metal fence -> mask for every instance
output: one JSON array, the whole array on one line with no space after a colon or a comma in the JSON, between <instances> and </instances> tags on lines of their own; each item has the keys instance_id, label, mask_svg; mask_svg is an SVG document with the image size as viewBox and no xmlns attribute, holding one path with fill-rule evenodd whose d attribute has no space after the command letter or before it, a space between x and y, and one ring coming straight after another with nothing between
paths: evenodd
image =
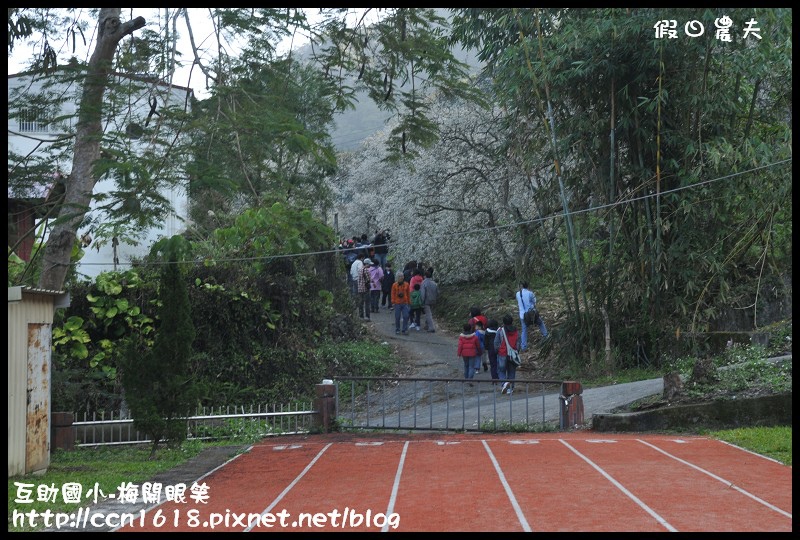
<instances>
[{"instance_id":1,"label":"metal fence","mask_svg":"<svg viewBox=\"0 0 800 540\"><path fill-rule=\"evenodd\" d=\"M313 426L313 417L316 413L310 402L303 402L291 405L230 406L215 408L202 408L197 410L196 414L187 418L187 440L205 440L231 438L245 434L255 437L270 435L308 433ZM133 419L119 412L100 413L76 415L73 424L75 429L77 446L121 445L153 442L133 427Z\"/></svg>"},{"instance_id":2,"label":"metal fence","mask_svg":"<svg viewBox=\"0 0 800 540\"><path fill-rule=\"evenodd\" d=\"M504 393L499 382L486 379L377 377L342 377L335 380L335 427L341 430L362 429L434 430L443 431L534 430L556 430L568 427L566 410L573 396L561 396L562 380L515 379L512 394ZM186 419L189 440L224 439L245 436L256 438L271 435L309 433L315 426L315 416L319 413L312 402L290 405L266 405L201 409ZM78 446L120 445L151 442L145 435L134 428L132 419L116 413L75 416L74 426Z\"/></svg>"},{"instance_id":3,"label":"metal fence","mask_svg":"<svg viewBox=\"0 0 800 540\"><path fill-rule=\"evenodd\" d=\"M459 430L468 431L531 429L558 429L563 426L562 410L567 402L559 391L563 381L520 379L514 380L513 394L501 393L502 386L499 382L485 379L437 378L343 377L334 382L338 388L336 405L338 428L343 429Z\"/></svg>"}]
</instances>

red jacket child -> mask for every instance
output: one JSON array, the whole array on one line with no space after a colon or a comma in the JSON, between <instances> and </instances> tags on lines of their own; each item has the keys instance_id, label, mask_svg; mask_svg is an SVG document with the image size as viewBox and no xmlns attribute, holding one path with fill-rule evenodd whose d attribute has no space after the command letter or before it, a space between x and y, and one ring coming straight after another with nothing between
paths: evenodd
<instances>
[{"instance_id":1,"label":"red jacket child","mask_svg":"<svg viewBox=\"0 0 800 540\"><path fill-rule=\"evenodd\" d=\"M474 332L470 333L463 333L459 335L458 341L457 356L464 358L469 358L479 356L481 356L482 352L480 341L476 334Z\"/></svg>"}]
</instances>

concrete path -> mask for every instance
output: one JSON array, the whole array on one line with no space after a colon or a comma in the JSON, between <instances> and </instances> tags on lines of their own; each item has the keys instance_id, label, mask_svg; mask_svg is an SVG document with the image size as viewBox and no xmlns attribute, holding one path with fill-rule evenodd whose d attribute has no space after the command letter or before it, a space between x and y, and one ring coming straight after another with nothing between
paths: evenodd
<instances>
[{"instance_id":1,"label":"concrete path","mask_svg":"<svg viewBox=\"0 0 800 540\"><path fill-rule=\"evenodd\" d=\"M488 373L482 372L476 376L474 387L464 386L460 383L437 383L434 388L424 384L405 383L383 390L376 389L369 413L369 425L373 426L376 421L389 428L407 426L417 418L417 424L433 428L457 427L462 425L469 429L475 429L488 419L514 423L522 420L559 422L561 408L560 387L531 384L525 388L520 383L512 399L498 392ZM409 330L407 335L395 335L394 312L381 308L378 313L372 313L370 322L364 321L377 336L411 359L413 370L407 377L456 379L463 377L463 362L456 356L458 335L437 326L435 332ZM663 378L647 380L583 390L584 418L588 422L594 414L607 412L640 399L663 392ZM362 410L354 423L358 425L366 425L366 412ZM519 379L536 376L525 372L524 367L517 373Z\"/></svg>"}]
</instances>

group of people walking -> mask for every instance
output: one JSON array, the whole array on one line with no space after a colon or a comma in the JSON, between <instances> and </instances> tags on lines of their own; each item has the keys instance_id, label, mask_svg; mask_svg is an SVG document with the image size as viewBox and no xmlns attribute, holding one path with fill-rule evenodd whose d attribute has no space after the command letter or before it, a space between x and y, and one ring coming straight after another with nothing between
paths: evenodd
<instances>
[{"instance_id":1,"label":"group of people walking","mask_svg":"<svg viewBox=\"0 0 800 540\"><path fill-rule=\"evenodd\" d=\"M390 302L390 308L394 308L395 330L396 334L408 335L410 329L434 333L436 330L432 314L432 307L438 299L438 285L433 278L433 268L431 267L423 271L421 266L414 263L413 268L408 265L403 272L397 273L396 281L391 285ZM411 274L410 280L406 281L406 274ZM424 313L424 327L421 321Z\"/></svg>"},{"instance_id":2,"label":"group of people walking","mask_svg":"<svg viewBox=\"0 0 800 540\"><path fill-rule=\"evenodd\" d=\"M527 327L529 323L536 324L545 339L550 335L536 308L536 296L528 287L528 282L522 282L516 296L519 311L520 329L515 328L513 316L509 314L502 316L502 325L495 319L488 319L477 306L470 307L469 320L463 325L463 330L458 339L457 354L463 361L465 379L472 379L479 373L482 367L484 372L489 371L492 379L495 383L502 383L500 389L501 393L511 395L514 389L514 382L518 365L514 360L518 357L517 352L527 350Z\"/></svg>"},{"instance_id":3,"label":"group of people walking","mask_svg":"<svg viewBox=\"0 0 800 540\"><path fill-rule=\"evenodd\" d=\"M341 251L344 261L349 289L352 296L356 298L359 308L359 315L362 320L370 320L370 314L377 312L382 292L384 306L388 300L394 274L388 261L389 243L390 236L387 230L377 231L371 242L367 235L355 236L350 239L342 239L338 247Z\"/></svg>"},{"instance_id":4,"label":"group of people walking","mask_svg":"<svg viewBox=\"0 0 800 540\"><path fill-rule=\"evenodd\" d=\"M438 285L433 278L433 267L424 269L424 265L414 261L407 262L402 271L395 272L391 263L385 258L388 251L388 232L380 231L370 244L365 234L359 239L344 241L341 246L345 251L351 292L356 296L360 319L370 321L372 314L384 308L394 312L395 334L408 335L409 330L436 332L431 308L438 299ZM463 360L464 379L473 379L480 371L489 372L494 383L501 383L501 393L513 395L519 352L527 350L528 342L527 326L536 324L545 340L550 335L536 307L537 298L526 282L522 282L515 295L519 314L519 330L511 314L503 315L500 325L496 319L488 319L477 306L471 307L468 320L458 338L457 355Z\"/></svg>"},{"instance_id":5,"label":"group of people walking","mask_svg":"<svg viewBox=\"0 0 800 540\"><path fill-rule=\"evenodd\" d=\"M368 258L371 262L385 270L388 262L389 244L391 238L388 229L376 231L376 232L371 242L366 233L359 236L354 236L349 239L342 238L337 247L343 258L346 269L348 273L348 284L353 295L357 292L357 279L352 272L352 266L356 259L363 255L362 262L364 258Z\"/></svg>"},{"instance_id":6,"label":"group of people walking","mask_svg":"<svg viewBox=\"0 0 800 540\"><path fill-rule=\"evenodd\" d=\"M372 313L377 313L382 306L394 312L396 334L408 335L409 330L436 332L431 309L438 297L438 284L433 280L433 267L423 270L424 266L416 261L411 261L405 265L402 272L395 272L386 257L388 253L388 231L377 232L372 244L368 242L365 234L361 236L360 242L356 243L356 238L341 243L348 271L348 280L351 292L356 298L360 319L370 321Z\"/></svg>"}]
</instances>

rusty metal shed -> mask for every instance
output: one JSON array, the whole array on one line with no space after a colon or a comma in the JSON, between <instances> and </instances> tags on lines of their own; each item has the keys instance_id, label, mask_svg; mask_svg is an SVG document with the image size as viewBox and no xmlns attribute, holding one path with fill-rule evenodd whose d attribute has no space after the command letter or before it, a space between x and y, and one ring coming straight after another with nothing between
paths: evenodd
<instances>
[{"instance_id":1,"label":"rusty metal shed","mask_svg":"<svg viewBox=\"0 0 800 540\"><path fill-rule=\"evenodd\" d=\"M68 306L70 301L68 293L19 286L8 288L8 476L44 472L50 464L51 368L52 325L55 308Z\"/></svg>"}]
</instances>

